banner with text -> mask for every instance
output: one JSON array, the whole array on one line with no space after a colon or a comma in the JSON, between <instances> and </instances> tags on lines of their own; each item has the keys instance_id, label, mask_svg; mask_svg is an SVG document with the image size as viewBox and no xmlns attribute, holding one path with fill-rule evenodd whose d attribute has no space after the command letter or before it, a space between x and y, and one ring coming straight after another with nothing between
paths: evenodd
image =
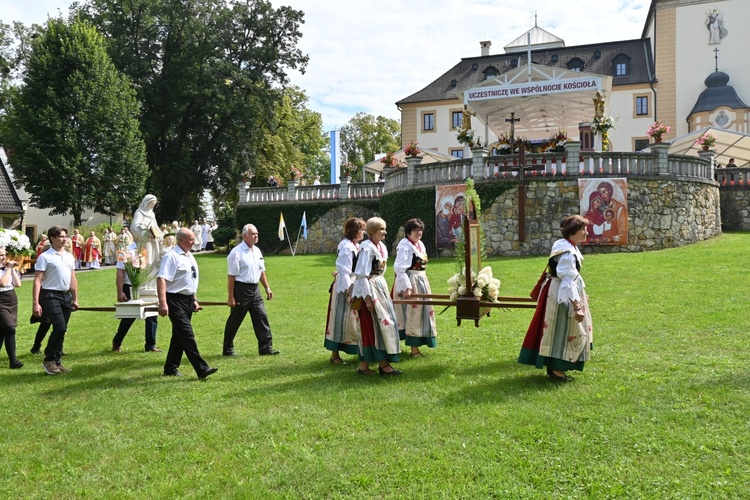
<instances>
[{"instance_id":1,"label":"banner with text","mask_svg":"<svg viewBox=\"0 0 750 500\"><path fill-rule=\"evenodd\" d=\"M501 86L490 86L468 91L467 96L468 101L476 101L507 98L511 97L534 96L557 93L574 92L589 90L598 90L602 88L601 78L595 77L586 77L584 78L539 82L529 82L518 84L512 84Z\"/></svg>"}]
</instances>

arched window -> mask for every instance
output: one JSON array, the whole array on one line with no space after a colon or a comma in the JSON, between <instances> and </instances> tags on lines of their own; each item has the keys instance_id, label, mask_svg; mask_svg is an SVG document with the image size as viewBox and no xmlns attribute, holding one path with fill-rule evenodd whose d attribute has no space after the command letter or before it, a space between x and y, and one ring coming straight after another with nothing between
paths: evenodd
<instances>
[{"instance_id":1,"label":"arched window","mask_svg":"<svg viewBox=\"0 0 750 500\"><path fill-rule=\"evenodd\" d=\"M627 76L630 72L630 57L624 54L618 54L613 60L612 64L613 66L613 76Z\"/></svg>"},{"instance_id":2,"label":"arched window","mask_svg":"<svg viewBox=\"0 0 750 500\"><path fill-rule=\"evenodd\" d=\"M485 80L489 80L495 78L499 73L499 72L495 67L491 66L490 66L483 70L483 72L485 76Z\"/></svg>"},{"instance_id":3,"label":"arched window","mask_svg":"<svg viewBox=\"0 0 750 500\"><path fill-rule=\"evenodd\" d=\"M583 71L584 67L584 62L582 59L578 58L574 58L570 60L569 59L567 66L568 70L579 72Z\"/></svg>"}]
</instances>

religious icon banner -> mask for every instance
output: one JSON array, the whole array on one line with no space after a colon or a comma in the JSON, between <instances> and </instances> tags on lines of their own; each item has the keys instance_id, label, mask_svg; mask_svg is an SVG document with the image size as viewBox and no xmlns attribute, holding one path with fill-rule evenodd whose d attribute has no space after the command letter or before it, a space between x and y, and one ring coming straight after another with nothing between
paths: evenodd
<instances>
[{"instance_id":1,"label":"religious icon banner","mask_svg":"<svg viewBox=\"0 0 750 500\"><path fill-rule=\"evenodd\" d=\"M627 178L597 178L595 179L578 179L579 193L580 213L589 220L588 231L589 235L583 244L588 245L627 245L628 227L628 193Z\"/></svg>"},{"instance_id":2,"label":"religious icon banner","mask_svg":"<svg viewBox=\"0 0 750 500\"><path fill-rule=\"evenodd\" d=\"M462 228L462 217L465 212L466 188L466 184L452 185L436 186L435 219L436 249L455 249L456 242L460 239Z\"/></svg>"}]
</instances>

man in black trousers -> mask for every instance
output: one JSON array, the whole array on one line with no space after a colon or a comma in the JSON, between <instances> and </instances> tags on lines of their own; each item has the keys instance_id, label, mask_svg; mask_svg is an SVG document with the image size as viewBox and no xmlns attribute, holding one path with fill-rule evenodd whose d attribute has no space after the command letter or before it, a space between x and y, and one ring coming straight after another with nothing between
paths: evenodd
<instances>
[{"instance_id":1,"label":"man in black trousers","mask_svg":"<svg viewBox=\"0 0 750 500\"><path fill-rule=\"evenodd\" d=\"M162 258L157 279L158 311L161 316L169 316L172 326L172 335L164 368L164 376L182 376L178 369L184 352L200 379L204 379L216 372L218 368L209 366L199 353L191 323L192 313L201 309L196 296L199 280L198 265L190 251L195 241L195 237L192 231L186 228L180 228L176 236L176 245L173 251L169 252Z\"/></svg>"},{"instance_id":2,"label":"man in black trousers","mask_svg":"<svg viewBox=\"0 0 750 500\"><path fill-rule=\"evenodd\" d=\"M61 226L52 226L47 233L51 243L51 247L38 256L35 266L35 273L32 294L32 315L38 318L44 317L52 326L52 333L49 337L42 366L48 375L55 375L72 371L61 364L61 359L64 341L71 313L78 308L78 287L75 272L75 259L68 253L63 249L68 237L67 229Z\"/></svg>"},{"instance_id":3,"label":"man in black trousers","mask_svg":"<svg viewBox=\"0 0 750 500\"><path fill-rule=\"evenodd\" d=\"M235 356L234 345L234 339L244 319L246 314L250 314L258 345L260 355L276 355L280 352L274 349L271 330L264 304L259 289L259 284L264 287L268 301L274 297L268 282L262 254L256 245L258 241L258 232L256 227L250 223L243 227L242 236L244 241L233 248L227 258L228 266L228 305L232 309L225 325L223 351L223 356Z\"/></svg>"}]
</instances>

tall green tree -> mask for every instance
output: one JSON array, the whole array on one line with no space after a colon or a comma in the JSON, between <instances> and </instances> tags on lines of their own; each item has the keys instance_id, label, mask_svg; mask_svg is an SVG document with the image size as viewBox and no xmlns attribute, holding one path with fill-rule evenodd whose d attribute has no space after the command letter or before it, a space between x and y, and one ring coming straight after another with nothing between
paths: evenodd
<instances>
[{"instance_id":1,"label":"tall green tree","mask_svg":"<svg viewBox=\"0 0 750 500\"><path fill-rule=\"evenodd\" d=\"M33 204L42 208L50 208L52 214L72 214L76 225L80 224L82 211L89 209L104 213L129 209L134 200L142 195L147 170L145 148L138 127L138 105L133 88L126 78L116 70L107 53L104 39L89 22L81 21L66 22L61 19L50 19L44 32L33 41L22 87L12 99L4 129L4 140L14 149L13 170L16 180L29 194Z\"/></svg>"},{"instance_id":2,"label":"tall green tree","mask_svg":"<svg viewBox=\"0 0 750 500\"><path fill-rule=\"evenodd\" d=\"M401 133L399 121L380 116L376 117L370 114L360 112L350 119L348 123L342 126L340 134L341 148L346 155L348 161L361 167L365 164L374 160L376 154L400 149L400 139Z\"/></svg>"},{"instance_id":3,"label":"tall green tree","mask_svg":"<svg viewBox=\"0 0 750 500\"><path fill-rule=\"evenodd\" d=\"M141 124L152 172L148 185L161 200L157 214L162 220L189 219L199 210L201 193L208 188L215 198L221 199L233 192L243 173L248 170L257 171L266 159L277 155L278 142L264 139L263 118L272 115L279 98L278 87L288 84L287 70L304 69L308 60L297 47L304 13L287 7L273 8L270 2L261 0L131 0L91 0L79 9L108 37L110 53L117 67L127 74L135 83L142 106ZM260 155L260 146L267 149Z\"/></svg>"},{"instance_id":4,"label":"tall green tree","mask_svg":"<svg viewBox=\"0 0 750 500\"><path fill-rule=\"evenodd\" d=\"M297 167L311 184L315 176L320 174L318 167L328 161L324 151L326 144L322 131L322 119L320 114L307 108L308 97L299 87L291 86L278 90L279 96L275 104L261 122L261 128L263 135L258 152L258 160L253 179L253 185L264 185L271 174L280 179L288 179L288 172L291 166Z\"/></svg>"}]
</instances>

